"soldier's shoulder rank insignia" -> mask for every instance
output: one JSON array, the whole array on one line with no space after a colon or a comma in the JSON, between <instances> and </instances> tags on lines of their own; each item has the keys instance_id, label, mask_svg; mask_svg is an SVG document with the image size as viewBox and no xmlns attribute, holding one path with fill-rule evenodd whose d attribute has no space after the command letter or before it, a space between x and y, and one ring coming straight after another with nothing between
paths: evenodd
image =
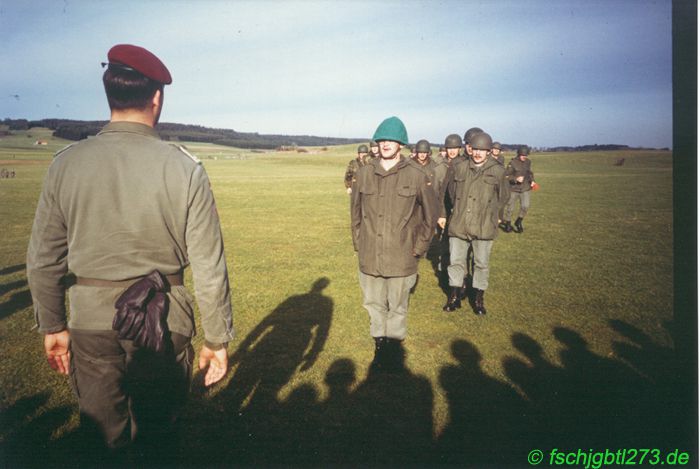
<instances>
[{"instance_id":1,"label":"soldier's shoulder rank insignia","mask_svg":"<svg viewBox=\"0 0 700 469\"><path fill-rule=\"evenodd\" d=\"M192 154L186 149L184 145L174 144L172 144L172 145L186 155L196 163L201 165L201 160Z\"/></svg>"}]
</instances>

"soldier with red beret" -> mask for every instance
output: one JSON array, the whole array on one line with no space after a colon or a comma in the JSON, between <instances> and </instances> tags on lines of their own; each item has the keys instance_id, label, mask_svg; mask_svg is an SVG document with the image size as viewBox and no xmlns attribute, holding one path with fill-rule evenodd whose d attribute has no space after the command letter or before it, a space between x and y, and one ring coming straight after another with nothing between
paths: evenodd
<instances>
[{"instance_id":1,"label":"soldier with red beret","mask_svg":"<svg viewBox=\"0 0 700 469\"><path fill-rule=\"evenodd\" d=\"M227 370L227 344L233 337L229 283L219 219L206 171L199 161L183 148L162 141L154 129L163 107L163 86L173 82L169 71L159 58L142 47L122 43L109 50L103 82L111 113L110 121L95 138L77 142L58 152L47 172L36 212L27 255L27 273L39 332L44 335L44 348L50 367L70 377L79 404L82 424L98 430L111 456L122 457L136 444L139 454L151 454L159 464L169 465L164 457L173 456L177 443L174 422L188 392L193 358L191 339L195 333L193 298L183 285L183 270L191 266L205 340L199 354L199 367L206 369L204 383L208 386L222 379ZM68 289L64 280L71 272L76 283ZM67 290L70 300L70 315L68 319L64 305Z\"/></svg>"}]
</instances>

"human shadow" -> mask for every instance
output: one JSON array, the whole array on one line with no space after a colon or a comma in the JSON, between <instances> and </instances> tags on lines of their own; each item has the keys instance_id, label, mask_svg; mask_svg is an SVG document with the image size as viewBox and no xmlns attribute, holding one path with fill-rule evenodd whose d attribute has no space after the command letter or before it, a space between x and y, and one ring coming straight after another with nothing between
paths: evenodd
<instances>
[{"instance_id":1,"label":"human shadow","mask_svg":"<svg viewBox=\"0 0 700 469\"><path fill-rule=\"evenodd\" d=\"M452 356L458 363L443 366L440 371L439 380L446 393L449 405L449 422L438 440L437 463L461 466L465 465L502 467L513 464L523 464L525 451L531 444L528 437L529 417L529 403L522 398L513 387L486 374L481 367L482 356L473 344L465 340L454 340L451 345Z\"/></svg>"},{"instance_id":2,"label":"human shadow","mask_svg":"<svg viewBox=\"0 0 700 469\"><path fill-rule=\"evenodd\" d=\"M0 295L4 295L4 294L13 290L27 286L27 281L26 279L22 279L16 281L10 282L6 284L0 285Z\"/></svg>"},{"instance_id":3,"label":"human shadow","mask_svg":"<svg viewBox=\"0 0 700 469\"><path fill-rule=\"evenodd\" d=\"M680 409L687 409L689 402L679 403L674 397L674 388L680 384L667 369L673 368L672 350L654 344L652 340L638 329L621 321L611 321L612 328L632 342L613 342L614 353L606 357L593 353L585 339L576 331L563 327L553 328L553 336L563 347L559 352L561 367L545 359L542 348L535 340L522 333L513 334L512 342L525 359L510 356L503 359L505 373L527 398L528 404L526 411L531 448L622 448L626 447L671 449L679 447L688 435L677 430L683 418Z\"/></svg>"},{"instance_id":4,"label":"human shadow","mask_svg":"<svg viewBox=\"0 0 700 469\"><path fill-rule=\"evenodd\" d=\"M6 275L14 273L23 270L25 270L26 266L26 264L17 264L17 265L5 267L1 269L0 270L0 275Z\"/></svg>"},{"instance_id":5,"label":"human shadow","mask_svg":"<svg viewBox=\"0 0 700 469\"><path fill-rule=\"evenodd\" d=\"M28 289L13 293L8 300L0 304L0 320L10 316L15 313L31 306L32 302L31 295Z\"/></svg>"},{"instance_id":6,"label":"human shadow","mask_svg":"<svg viewBox=\"0 0 700 469\"><path fill-rule=\"evenodd\" d=\"M62 447L60 440L53 439L52 435L56 429L67 423L73 411L70 406L62 406L54 408L45 409L49 399L49 394L45 392L23 398L6 408L1 409L0 418L1 425L0 436L0 466L5 467L47 468L47 461L51 461L61 465L68 465L69 461L75 462L75 458L68 454L66 448Z\"/></svg>"},{"instance_id":7,"label":"human shadow","mask_svg":"<svg viewBox=\"0 0 700 469\"><path fill-rule=\"evenodd\" d=\"M292 296L283 301L246 336L228 360L233 371L229 384L205 405L213 415L207 418L213 423L205 432L210 436L213 447L217 447L213 439L234 439L237 447L230 449L237 459L252 464L259 458L269 458L270 454L260 454L260 451L269 452L280 442L269 440L278 433L274 430L286 424L279 420L279 392L290 380L295 373L309 370L315 365L328 337L333 313L333 300L322 292L331 283L327 277L318 278L307 293ZM204 462L215 464L224 463L231 454L226 451L209 451L205 449ZM206 438L202 448L207 448Z\"/></svg>"}]
</instances>

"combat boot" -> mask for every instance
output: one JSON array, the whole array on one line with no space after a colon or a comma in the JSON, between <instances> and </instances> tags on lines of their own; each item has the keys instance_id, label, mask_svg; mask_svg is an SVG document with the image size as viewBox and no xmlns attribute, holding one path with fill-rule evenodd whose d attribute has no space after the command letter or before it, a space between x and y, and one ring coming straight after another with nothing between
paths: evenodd
<instances>
[{"instance_id":1,"label":"combat boot","mask_svg":"<svg viewBox=\"0 0 700 469\"><path fill-rule=\"evenodd\" d=\"M460 292L460 287L451 287L450 292L447 303L443 308L443 311L448 312L452 312L461 307Z\"/></svg>"},{"instance_id":2,"label":"combat boot","mask_svg":"<svg viewBox=\"0 0 700 469\"><path fill-rule=\"evenodd\" d=\"M515 225L514 231L517 233L522 233L524 230L522 223L523 218L522 217L518 217L516 220L514 225Z\"/></svg>"},{"instance_id":3,"label":"combat boot","mask_svg":"<svg viewBox=\"0 0 700 469\"><path fill-rule=\"evenodd\" d=\"M484 295L485 291L480 289L476 289L476 293L474 302L475 310L476 315L485 315L487 312L484 303Z\"/></svg>"},{"instance_id":4,"label":"combat boot","mask_svg":"<svg viewBox=\"0 0 700 469\"><path fill-rule=\"evenodd\" d=\"M470 288L469 285L468 279L465 277L463 284L459 289L459 296L460 300L464 300L468 298Z\"/></svg>"},{"instance_id":5,"label":"combat boot","mask_svg":"<svg viewBox=\"0 0 700 469\"><path fill-rule=\"evenodd\" d=\"M513 231L513 228L510 221L506 221L502 223L501 223L500 227L504 232L508 233Z\"/></svg>"},{"instance_id":6,"label":"combat boot","mask_svg":"<svg viewBox=\"0 0 700 469\"><path fill-rule=\"evenodd\" d=\"M380 372L384 370L386 359L386 351L387 337L374 337L375 345L375 351L374 358L370 366L370 370L376 372Z\"/></svg>"}]
</instances>

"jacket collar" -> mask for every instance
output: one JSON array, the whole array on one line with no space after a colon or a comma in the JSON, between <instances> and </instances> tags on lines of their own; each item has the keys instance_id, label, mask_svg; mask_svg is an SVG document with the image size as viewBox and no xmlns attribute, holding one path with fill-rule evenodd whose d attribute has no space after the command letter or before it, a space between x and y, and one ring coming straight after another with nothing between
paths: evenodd
<instances>
[{"instance_id":1,"label":"jacket collar","mask_svg":"<svg viewBox=\"0 0 700 469\"><path fill-rule=\"evenodd\" d=\"M393 167L387 171L381 166L381 156L368 163L374 166L374 173L381 176L385 176L393 173L404 167L409 164L408 159L402 155L400 155L398 163Z\"/></svg>"},{"instance_id":2,"label":"jacket collar","mask_svg":"<svg viewBox=\"0 0 700 469\"><path fill-rule=\"evenodd\" d=\"M98 134L99 135L104 133L117 132L121 132L134 133L155 138L160 139L159 135L155 130L155 129L144 124L134 122L122 121L108 123Z\"/></svg>"}]
</instances>

